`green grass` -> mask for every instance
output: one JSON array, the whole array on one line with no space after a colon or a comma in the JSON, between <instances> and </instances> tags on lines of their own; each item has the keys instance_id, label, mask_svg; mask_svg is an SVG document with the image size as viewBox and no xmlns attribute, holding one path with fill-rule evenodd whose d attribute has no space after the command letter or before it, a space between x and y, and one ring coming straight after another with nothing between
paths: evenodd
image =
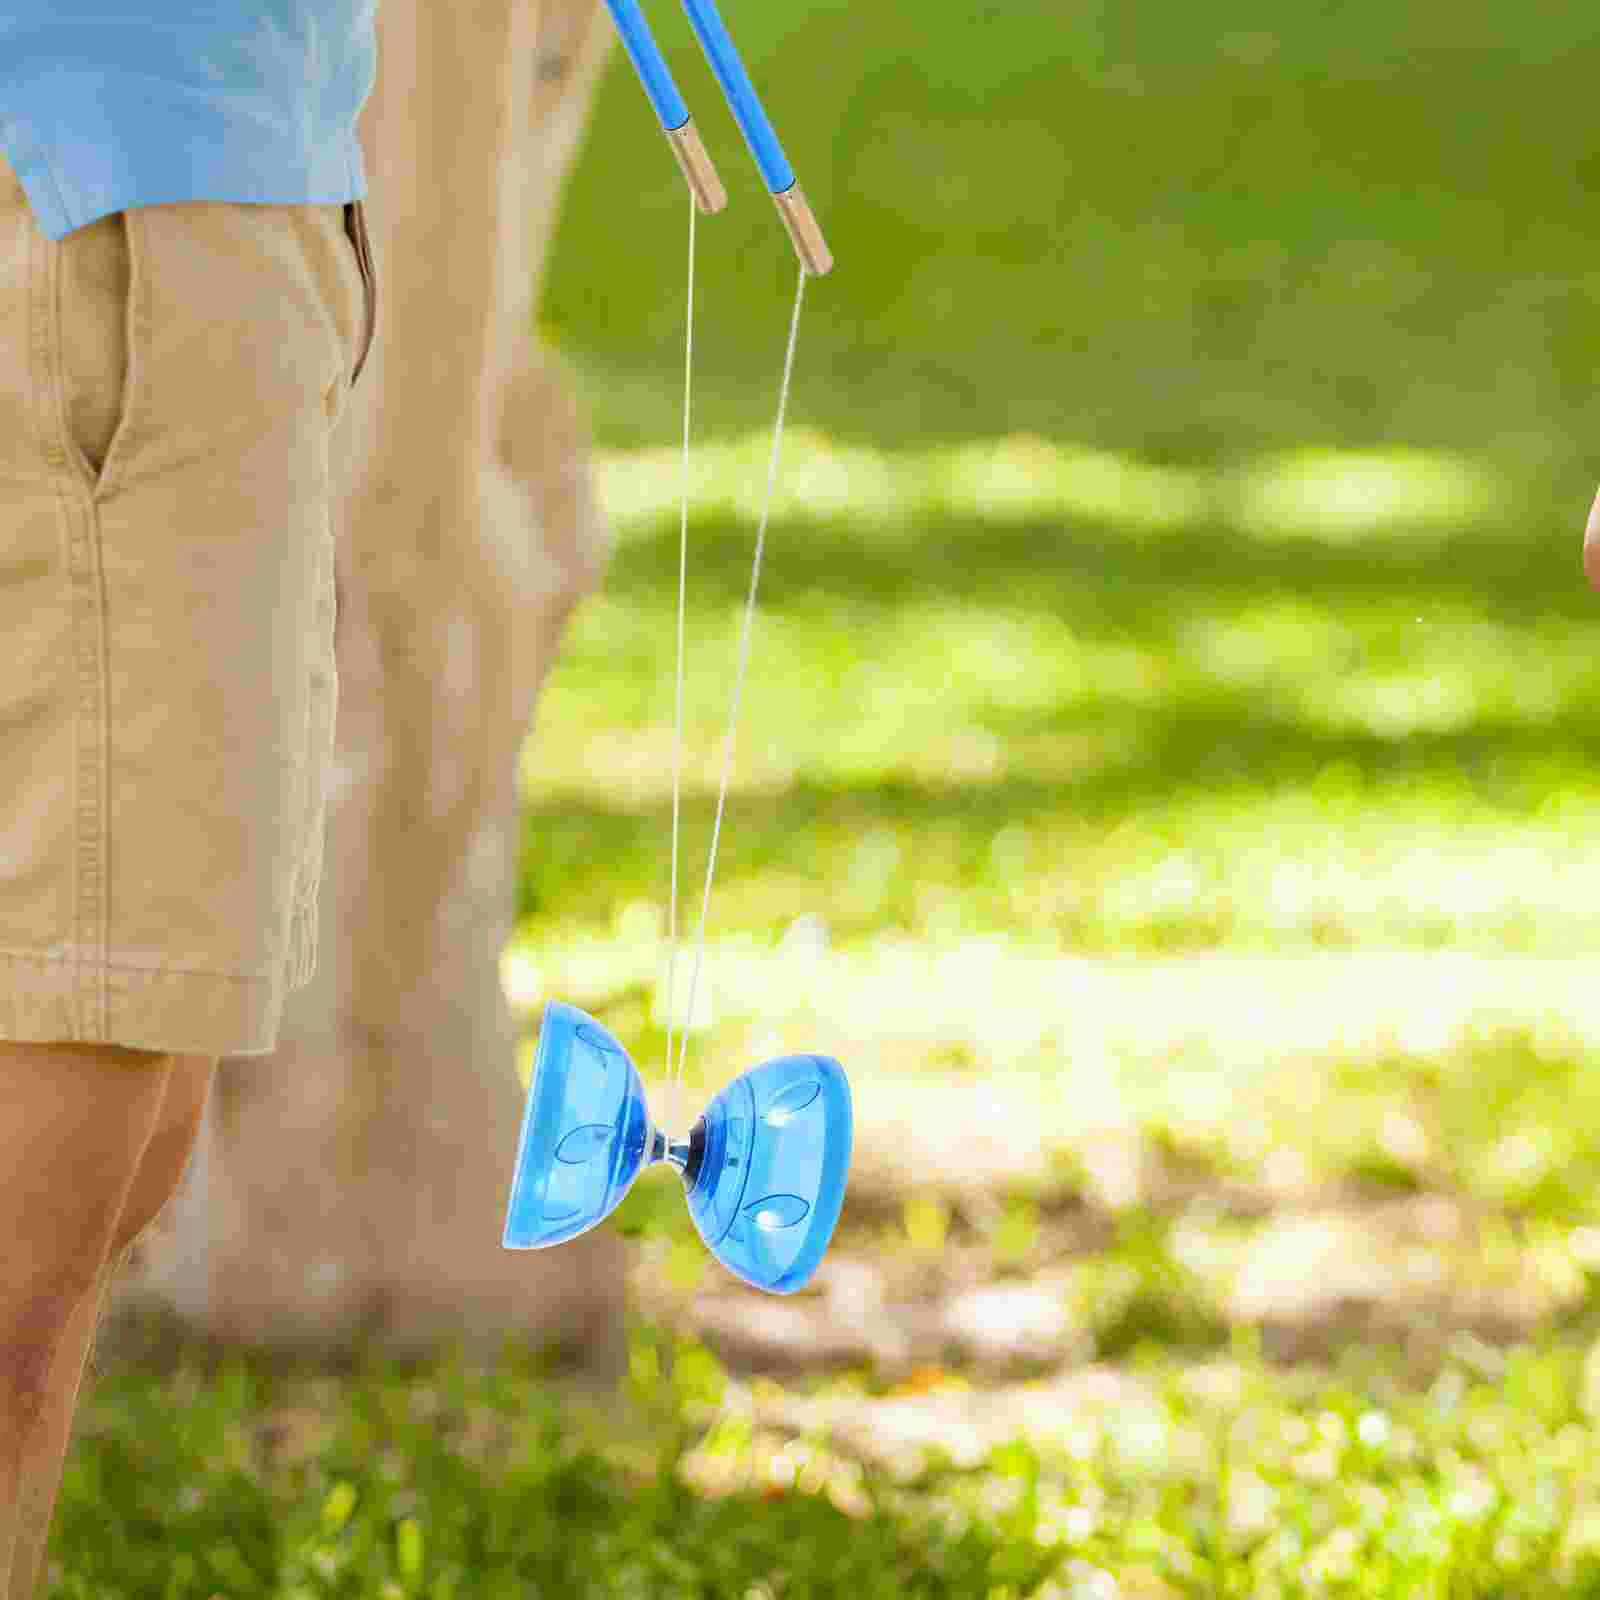
<instances>
[{"instance_id":1,"label":"green grass","mask_svg":"<svg viewBox=\"0 0 1600 1600\"><path fill-rule=\"evenodd\" d=\"M1264 1363L1247 1338L1187 1367L1147 1344L1132 1357L1121 1407L1058 1418L1054 1442L1009 1441L978 1453L935 1444L912 1471L864 1474L824 1431L783 1439L759 1423L763 1388L733 1384L702 1347L677 1347L638 1327L624 1408L606 1421L556 1407L541 1369L511 1351L491 1374L448 1359L419 1373L376 1364L347 1380L270 1372L247 1363L103 1379L85 1413L63 1491L57 1548L71 1557L53 1592L81 1600L145 1597L501 1596L702 1597L948 1596L955 1600L1112 1594L1233 1596L1592 1595L1600 1592L1600 1501L1584 1368L1569 1350L1461 1348L1428 1387L1408 1390L1359 1350L1332 1369L1285 1371Z\"/></svg>"},{"instance_id":2,"label":"green grass","mask_svg":"<svg viewBox=\"0 0 1600 1600\"><path fill-rule=\"evenodd\" d=\"M1581 10L1561 4L1119 5L912 6L908 0L736 6L727 13L840 263L810 289L712 917L707 1006L688 1077L710 1087L770 1044L841 1049L859 1086L957 1084L1015 1097L1049 1136L978 1204L939 1181L853 1189L834 1250L879 1263L897 1291L945 1276L1055 1285L1085 1360L1131 1384L1121 1408L1038 1401L1062 1426L972 1449L956 1431L907 1475L833 1433L784 1430L762 1407L790 1390L865 1407L997 1383L956 1356L909 1377L860 1368L786 1386L740 1378L693 1340L638 1322L627 1392L594 1419L522 1351L497 1366L291 1376L248 1361L109 1372L90 1398L63 1492L54 1591L74 1600L546 1595L783 1600L851 1593L999 1600L1600 1595L1593 1338L1600 1321L1599 1007L1574 960L1592 955L1600 895L1600 608L1579 580L1580 527L1600 466L1600 257L1591 108L1600 55ZM540 309L591 402L617 547L603 593L581 606L524 753L525 839L507 984L528 1013L556 993L606 1018L659 1086L671 780L685 193L621 56L604 81ZM692 933L795 270L785 237L680 18L660 6L659 33L733 197L701 230L683 902ZM647 1179L616 1217L644 1263L684 1289L711 1279L672 1184ZM1365 1301L1286 1306L1352 1257L1383 1280ZM1131 1190L1107 1172L1108 1128L1144 1163ZM1484 959L1429 981L1411 956Z\"/></svg>"},{"instance_id":3,"label":"green grass","mask_svg":"<svg viewBox=\"0 0 1600 1600\"><path fill-rule=\"evenodd\" d=\"M887 1502L852 1519L822 1496L796 1492L775 1502L757 1487L717 1501L697 1494L671 1470L684 1448L685 1406L707 1387L704 1359L695 1386L636 1380L627 1398L657 1431L644 1455L557 1411L538 1368L512 1354L492 1376L448 1362L419 1377L376 1366L344 1386L228 1365L202 1385L190 1370L155 1385L146 1377L102 1382L64 1489L60 1542L80 1554L58 1591L70 1596L357 1596L639 1596L746 1595L763 1580L785 1595L826 1595L842 1580L862 1594L982 1594L1008 1575L1033 1587L1050 1562L1033 1541L981 1526L949 1533L925 1507ZM808 1555L824 1548L829 1554L826 1583ZM653 1357L657 1346L641 1338L635 1358Z\"/></svg>"}]
</instances>

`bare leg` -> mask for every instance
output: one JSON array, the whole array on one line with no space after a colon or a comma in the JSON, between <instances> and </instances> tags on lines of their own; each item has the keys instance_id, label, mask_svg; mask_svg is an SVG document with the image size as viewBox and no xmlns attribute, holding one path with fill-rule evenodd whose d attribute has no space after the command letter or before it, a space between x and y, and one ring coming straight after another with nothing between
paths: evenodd
<instances>
[{"instance_id":1,"label":"bare leg","mask_svg":"<svg viewBox=\"0 0 1600 1600\"><path fill-rule=\"evenodd\" d=\"M177 1066L184 1096L191 1095L197 1078L209 1089L212 1061L101 1045L0 1043L0 1207L9 1212L13 1226L0 1235L0 1593L14 1594L13 1577L33 1588L37 1574L12 1567L37 1566L55 1496L75 1397L110 1264L176 1187L193 1135L172 1134L167 1092Z\"/></svg>"},{"instance_id":2,"label":"bare leg","mask_svg":"<svg viewBox=\"0 0 1600 1600\"><path fill-rule=\"evenodd\" d=\"M34 1600L39 1584L84 1370L104 1303L132 1244L157 1217L176 1191L193 1149L216 1068L216 1057L173 1056L156 1125L133 1180L112 1241L112 1251L92 1291L83 1298L70 1321L55 1362L38 1424L25 1444L19 1483L20 1519L9 1589L4 1590L5 1600Z\"/></svg>"},{"instance_id":3,"label":"bare leg","mask_svg":"<svg viewBox=\"0 0 1600 1600\"><path fill-rule=\"evenodd\" d=\"M82 1377L107 1290L115 1277L121 1256L103 1266L95 1286L82 1298L70 1318L50 1374L49 1388L38 1423L24 1443L18 1486L17 1533L7 1600L34 1600L40 1577Z\"/></svg>"}]
</instances>

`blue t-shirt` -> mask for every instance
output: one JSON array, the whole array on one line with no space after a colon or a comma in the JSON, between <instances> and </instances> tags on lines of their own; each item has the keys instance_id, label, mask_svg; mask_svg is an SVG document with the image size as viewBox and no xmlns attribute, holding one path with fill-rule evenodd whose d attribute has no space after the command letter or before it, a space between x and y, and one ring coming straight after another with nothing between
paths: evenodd
<instances>
[{"instance_id":1,"label":"blue t-shirt","mask_svg":"<svg viewBox=\"0 0 1600 1600\"><path fill-rule=\"evenodd\" d=\"M272 204L335 204L366 198L367 186L356 121L377 77L376 0L0 0L0 144L45 234L56 240L113 212L140 206L198 200Z\"/></svg>"}]
</instances>

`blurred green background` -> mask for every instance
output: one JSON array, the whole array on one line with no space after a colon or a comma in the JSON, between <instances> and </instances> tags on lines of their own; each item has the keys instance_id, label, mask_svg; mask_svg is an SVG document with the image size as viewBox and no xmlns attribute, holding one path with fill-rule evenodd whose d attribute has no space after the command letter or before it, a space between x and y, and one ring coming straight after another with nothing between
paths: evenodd
<instances>
[{"instance_id":1,"label":"blurred green background","mask_svg":"<svg viewBox=\"0 0 1600 1600\"><path fill-rule=\"evenodd\" d=\"M1600 603L1580 578L1581 526L1600 471L1600 167L1593 18L1568 3L1225 4L724 0L725 12L839 262L809 289L692 1049L689 1104L764 1053L826 1048L846 1061L858 1099L857 1166L831 1257L879 1330L926 1311L948 1335L916 1361L823 1358L806 1321L840 1305L838 1283L786 1304L728 1299L668 1175L647 1174L611 1223L636 1241L631 1384L589 1453L533 1373L387 1372L294 1388L266 1375L100 1385L61 1502L77 1595L244 1595L949 1596L953 1600L1599 1595L1600 991L1591 972L1600 892ZM523 1014L525 1075L543 1000L556 995L600 1015L635 1053L662 1115L687 195L622 51L610 64L566 204L540 316L591 405L616 550L603 590L580 607L523 754L525 834L506 987ZM682 928L693 933L796 269L784 231L682 18L663 3L650 16L732 196L700 229ZM752 1380L738 1353L778 1328L797 1372ZM161 1505L140 1578L115 1530L147 1527ZM794 1422L803 1391L839 1428Z\"/></svg>"},{"instance_id":2,"label":"blurred green background","mask_svg":"<svg viewBox=\"0 0 1600 1600\"><path fill-rule=\"evenodd\" d=\"M905 0L819 0L734 11L738 39L840 264L808 297L796 413L842 441L891 448L1025 432L1187 465L1304 444L1366 449L1385 442L1490 453L1538 474L1559 494L1581 494L1593 467L1580 454L1595 425L1594 225L1593 25L1582 9L1553 3L1276 6L1244 0L1202 10L1157 3L924 6ZM620 54L604 85L553 263L543 318L585 366L602 441L628 447L676 440L682 339L684 191L636 80ZM701 227L700 420L712 434L755 427L771 412L794 270L790 247L681 15L662 7L654 26L733 196L729 210ZM1578 455L1575 480L1554 476Z\"/></svg>"},{"instance_id":3,"label":"blurred green background","mask_svg":"<svg viewBox=\"0 0 1600 1600\"><path fill-rule=\"evenodd\" d=\"M820 4L740 14L738 37L839 261L809 288L714 925L759 935L806 911L827 916L835 942L930 929L1038 936L1075 950L1386 947L1579 952L1595 923L1595 600L1580 580L1580 529L1600 469L1595 174L1592 29L1572 8L1344 5L1281 10L1240 0L1202 14L1168 6ZM620 543L604 594L581 613L529 749L523 933L545 947L665 895L681 426L685 192L625 57L605 79L556 248L542 318L582 372ZM695 482L689 590L690 819L701 861L796 268L770 201L681 18L656 27L732 193L729 211L700 225Z\"/></svg>"}]
</instances>

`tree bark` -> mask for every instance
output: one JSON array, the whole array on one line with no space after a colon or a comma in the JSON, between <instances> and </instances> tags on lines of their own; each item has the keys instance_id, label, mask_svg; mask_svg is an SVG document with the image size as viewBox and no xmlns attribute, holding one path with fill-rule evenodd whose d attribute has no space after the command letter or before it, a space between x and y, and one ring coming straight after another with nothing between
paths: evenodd
<instances>
[{"instance_id":1,"label":"tree bark","mask_svg":"<svg viewBox=\"0 0 1600 1600\"><path fill-rule=\"evenodd\" d=\"M511 930L519 846L519 755L569 613L602 574L610 540L591 488L587 426L566 373L532 332L544 258L611 34L598 0L384 0L378 84L362 118L380 299L378 337L347 414L338 545L338 764L329 809L316 976L289 999L275 1054L222 1062L196 1157L168 1214L137 1248L115 1302L119 1308L159 1302L209 1338L332 1354L364 1344L404 1357L456 1340L473 1353L490 1354L507 1338L571 1346L591 1367L614 1371L622 1357L623 1247L607 1229L550 1252L506 1252L499 1244L524 1095L514 1070L517 1029L500 985L500 955Z\"/></svg>"}]
</instances>

